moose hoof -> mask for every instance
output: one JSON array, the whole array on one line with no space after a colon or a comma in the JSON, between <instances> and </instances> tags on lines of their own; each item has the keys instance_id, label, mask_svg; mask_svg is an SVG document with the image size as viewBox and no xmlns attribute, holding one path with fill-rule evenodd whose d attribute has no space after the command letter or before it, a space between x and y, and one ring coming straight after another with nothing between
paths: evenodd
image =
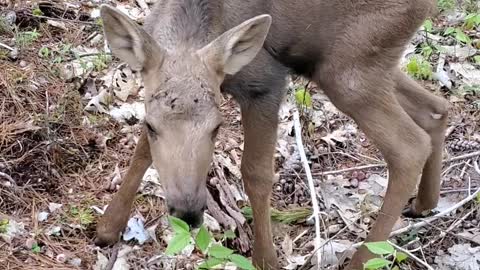
<instances>
[{"instance_id":1,"label":"moose hoof","mask_svg":"<svg viewBox=\"0 0 480 270\"><path fill-rule=\"evenodd\" d=\"M411 218L425 218L430 216L434 214L434 211L429 209L430 210L419 211L415 209L416 200L412 200L402 212L402 214L404 217Z\"/></svg>"},{"instance_id":2,"label":"moose hoof","mask_svg":"<svg viewBox=\"0 0 480 270\"><path fill-rule=\"evenodd\" d=\"M97 229L97 235L94 241L95 245L101 247L105 247L113 245L118 242L120 233L99 232Z\"/></svg>"}]
</instances>

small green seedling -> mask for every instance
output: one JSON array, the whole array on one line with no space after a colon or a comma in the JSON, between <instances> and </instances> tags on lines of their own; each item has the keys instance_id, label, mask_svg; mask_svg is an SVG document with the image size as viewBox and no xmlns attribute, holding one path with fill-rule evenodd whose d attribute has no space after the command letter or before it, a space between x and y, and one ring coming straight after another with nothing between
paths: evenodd
<instances>
[{"instance_id":1,"label":"small green seedling","mask_svg":"<svg viewBox=\"0 0 480 270\"><path fill-rule=\"evenodd\" d=\"M6 233L8 229L9 224L9 220L7 219L2 219L4 220L0 220L0 233Z\"/></svg>"},{"instance_id":2,"label":"small green seedling","mask_svg":"<svg viewBox=\"0 0 480 270\"><path fill-rule=\"evenodd\" d=\"M38 8L36 8L32 10L32 14L35 16L42 16L44 15L42 11Z\"/></svg>"},{"instance_id":3,"label":"small green seedling","mask_svg":"<svg viewBox=\"0 0 480 270\"><path fill-rule=\"evenodd\" d=\"M364 265L364 270L378 270L382 269L395 270L399 269L398 266L394 266L394 263L400 263L406 260L408 257L405 253L396 251L393 246L389 243L385 241L379 242L370 242L364 244L370 252L376 255L379 255L379 257L368 260ZM392 257L394 259L388 259Z\"/></svg>"},{"instance_id":4,"label":"small green seedling","mask_svg":"<svg viewBox=\"0 0 480 270\"><path fill-rule=\"evenodd\" d=\"M480 14L478 13L471 13L465 17L465 19L463 27L468 30L472 30L477 27L480 26Z\"/></svg>"},{"instance_id":5,"label":"small green seedling","mask_svg":"<svg viewBox=\"0 0 480 270\"><path fill-rule=\"evenodd\" d=\"M41 35L35 28L33 31L29 31L21 32L17 33L15 39L18 46L23 47L27 46L36 41Z\"/></svg>"},{"instance_id":6,"label":"small green seedling","mask_svg":"<svg viewBox=\"0 0 480 270\"><path fill-rule=\"evenodd\" d=\"M41 247L36 243L35 242L32 246L31 251L34 253L40 253L41 251Z\"/></svg>"},{"instance_id":7,"label":"small green seedling","mask_svg":"<svg viewBox=\"0 0 480 270\"><path fill-rule=\"evenodd\" d=\"M427 80L431 80L433 75L433 72L431 64L427 61L418 57L412 57L408 63L406 69L407 69L407 73L417 79Z\"/></svg>"},{"instance_id":8,"label":"small green seedling","mask_svg":"<svg viewBox=\"0 0 480 270\"><path fill-rule=\"evenodd\" d=\"M456 28L455 31L455 39L460 42L463 43L467 44L471 44L472 41L469 36L464 33L462 29L458 28Z\"/></svg>"},{"instance_id":9,"label":"small green seedling","mask_svg":"<svg viewBox=\"0 0 480 270\"><path fill-rule=\"evenodd\" d=\"M196 248L204 255L206 260L201 264L199 265L199 269L212 269L217 266L224 265L229 262L234 264L241 269L248 270L256 270L252 263L246 258L240 255L234 253L234 251L219 244L212 242L213 238L205 227L201 226L194 238L188 224L180 219L171 216L169 218L170 224L175 233L174 237L169 242L166 251L166 255L174 255L179 253L183 250L190 244L195 243ZM224 233L224 239L235 237L234 231L228 231Z\"/></svg>"},{"instance_id":10,"label":"small green seedling","mask_svg":"<svg viewBox=\"0 0 480 270\"><path fill-rule=\"evenodd\" d=\"M295 93L295 97L297 104L301 106L305 106L308 108L312 107L312 99L310 94L304 87L297 89Z\"/></svg>"},{"instance_id":11,"label":"small green seedling","mask_svg":"<svg viewBox=\"0 0 480 270\"><path fill-rule=\"evenodd\" d=\"M453 0L438 0L437 4L440 11L444 11L451 10L455 7L455 1Z\"/></svg>"},{"instance_id":12,"label":"small green seedling","mask_svg":"<svg viewBox=\"0 0 480 270\"><path fill-rule=\"evenodd\" d=\"M40 51L38 53L39 57L43 58L47 58L51 56L51 52L49 48L47 47L42 47L42 48L38 50Z\"/></svg>"}]
</instances>

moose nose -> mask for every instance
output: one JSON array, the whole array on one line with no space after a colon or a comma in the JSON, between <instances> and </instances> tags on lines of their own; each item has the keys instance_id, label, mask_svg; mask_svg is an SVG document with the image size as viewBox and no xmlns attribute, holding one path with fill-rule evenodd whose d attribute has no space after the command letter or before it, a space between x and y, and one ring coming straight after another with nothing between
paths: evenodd
<instances>
[{"instance_id":1,"label":"moose nose","mask_svg":"<svg viewBox=\"0 0 480 270\"><path fill-rule=\"evenodd\" d=\"M199 211L191 210L184 210L172 207L169 207L169 211L170 215L174 216L186 222L189 226L193 228L197 228L200 227L203 222L203 209Z\"/></svg>"}]
</instances>

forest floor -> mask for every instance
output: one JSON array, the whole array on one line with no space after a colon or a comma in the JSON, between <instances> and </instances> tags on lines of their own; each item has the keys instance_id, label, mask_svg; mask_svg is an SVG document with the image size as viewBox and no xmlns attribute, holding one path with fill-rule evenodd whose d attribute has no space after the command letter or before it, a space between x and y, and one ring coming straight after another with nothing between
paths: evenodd
<instances>
[{"instance_id":1,"label":"forest floor","mask_svg":"<svg viewBox=\"0 0 480 270\"><path fill-rule=\"evenodd\" d=\"M194 269L205 257L196 249L190 248L176 256L165 256L165 249L171 236L162 189L156 170L148 169L135 201L129 231L136 236L113 247L99 248L94 245L96 223L114 194L127 168L142 126L143 115L143 86L138 76L106 51L99 11L100 1L0 1L0 269ZM322 269L337 269L351 257L353 245L362 242L375 219L387 187L387 171L381 154L352 120L336 109L314 82L291 76L288 97L282 106L276 155L277 181L274 185L272 200L275 244L284 269L310 269L316 260L314 223L309 218L312 214L311 193L295 139L293 112L298 108L301 113L302 139L314 180L314 192L320 201ZM480 262L480 195L475 196L480 186L480 5L475 1L440 0L442 13L427 21L410 43L401 62L402 68L430 91L449 100L451 104L443 156L441 198L438 206L427 220L401 217L393 230L414 226L406 232L397 234L389 240L408 253L409 258L398 264L399 269L445 269L478 270ZM252 233L249 204L241 183L240 164L243 147L240 108L230 96L223 96L221 107L225 120L218 137L207 185L215 206L208 209L207 228L218 237L232 230L235 235L223 241L224 245L247 257L251 257ZM109 2L141 24L152 1L112 0ZM138 241L143 235L148 241Z\"/></svg>"}]
</instances>

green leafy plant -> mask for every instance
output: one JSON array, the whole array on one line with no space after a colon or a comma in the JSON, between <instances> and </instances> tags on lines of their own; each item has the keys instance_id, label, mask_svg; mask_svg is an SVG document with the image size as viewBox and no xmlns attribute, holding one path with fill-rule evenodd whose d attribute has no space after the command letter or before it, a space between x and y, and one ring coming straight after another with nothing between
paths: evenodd
<instances>
[{"instance_id":1,"label":"green leafy plant","mask_svg":"<svg viewBox=\"0 0 480 270\"><path fill-rule=\"evenodd\" d=\"M437 4L440 11L444 11L451 10L455 7L455 1L453 0L438 0Z\"/></svg>"},{"instance_id":2,"label":"green leafy plant","mask_svg":"<svg viewBox=\"0 0 480 270\"><path fill-rule=\"evenodd\" d=\"M297 104L301 106L305 106L308 108L312 107L312 101L310 93L304 88L302 87L303 88L298 88L295 92L295 97Z\"/></svg>"},{"instance_id":3,"label":"green leafy plant","mask_svg":"<svg viewBox=\"0 0 480 270\"><path fill-rule=\"evenodd\" d=\"M39 243L34 243L32 246L31 251L34 253L40 253L41 251L41 247L37 244Z\"/></svg>"},{"instance_id":4,"label":"green leafy plant","mask_svg":"<svg viewBox=\"0 0 480 270\"><path fill-rule=\"evenodd\" d=\"M474 63L478 65L480 65L480 55L477 55L473 57Z\"/></svg>"},{"instance_id":5,"label":"green leafy plant","mask_svg":"<svg viewBox=\"0 0 480 270\"><path fill-rule=\"evenodd\" d=\"M0 221L0 233L6 233L9 225L9 221L8 219L4 219Z\"/></svg>"},{"instance_id":6,"label":"green leafy plant","mask_svg":"<svg viewBox=\"0 0 480 270\"><path fill-rule=\"evenodd\" d=\"M47 47L43 47L41 48L40 48L38 53L39 57L44 58L46 58L50 57L52 53L51 52L49 48Z\"/></svg>"},{"instance_id":7,"label":"green leafy plant","mask_svg":"<svg viewBox=\"0 0 480 270\"><path fill-rule=\"evenodd\" d=\"M471 30L479 26L480 24L480 14L478 13L471 13L465 17L464 25L463 25L465 29L470 30Z\"/></svg>"},{"instance_id":8,"label":"green leafy plant","mask_svg":"<svg viewBox=\"0 0 480 270\"><path fill-rule=\"evenodd\" d=\"M471 44L472 41L471 40L469 36L464 33L462 29L458 28L456 28L454 34L455 39L460 42L467 44Z\"/></svg>"},{"instance_id":9,"label":"green leafy plant","mask_svg":"<svg viewBox=\"0 0 480 270\"><path fill-rule=\"evenodd\" d=\"M75 219L82 225L88 225L92 223L93 223L94 219L93 211L91 209L87 208L80 208L73 206L70 209L70 213L74 219Z\"/></svg>"},{"instance_id":10,"label":"green leafy plant","mask_svg":"<svg viewBox=\"0 0 480 270\"><path fill-rule=\"evenodd\" d=\"M170 224L175 233L174 237L169 242L166 251L166 255L173 255L177 254L190 244L195 243L196 248L204 254L206 259L199 267L199 269L211 269L216 266L225 264L231 262L241 269L248 270L256 270L252 263L246 258L240 255L234 253L232 249L227 248L220 244L213 242L213 238L205 227L201 226L194 238L188 224L180 219L171 216L169 218ZM228 236L226 232L223 237L225 239L236 236L232 231L228 231Z\"/></svg>"},{"instance_id":11,"label":"green leafy plant","mask_svg":"<svg viewBox=\"0 0 480 270\"><path fill-rule=\"evenodd\" d=\"M29 31L21 32L16 33L15 39L18 46L23 47L27 46L31 44L37 40L41 35L35 28L33 31Z\"/></svg>"},{"instance_id":12,"label":"green leafy plant","mask_svg":"<svg viewBox=\"0 0 480 270\"><path fill-rule=\"evenodd\" d=\"M407 73L415 78L420 79L427 80L431 80L433 75L433 71L430 62L427 61L418 57L412 57L409 61L406 68L407 69Z\"/></svg>"},{"instance_id":13,"label":"green leafy plant","mask_svg":"<svg viewBox=\"0 0 480 270\"><path fill-rule=\"evenodd\" d=\"M394 266L395 262L399 264L407 259L409 257L405 253L397 251L394 248L391 244L385 241L379 242L370 242L364 244L371 253L381 256L380 257L374 258L367 261L364 265L364 270L373 270L384 269L395 270L399 269L398 266Z\"/></svg>"},{"instance_id":14,"label":"green leafy plant","mask_svg":"<svg viewBox=\"0 0 480 270\"><path fill-rule=\"evenodd\" d=\"M108 55L104 53L100 53L102 54L99 54L94 58L93 63L94 67L96 71L100 71L108 67L108 63L109 59Z\"/></svg>"},{"instance_id":15,"label":"green leafy plant","mask_svg":"<svg viewBox=\"0 0 480 270\"><path fill-rule=\"evenodd\" d=\"M423 26L426 32L431 33L433 29L433 23L431 19L428 19L424 21Z\"/></svg>"},{"instance_id":16,"label":"green leafy plant","mask_svg":"<svg viewBox=\"0 0 480 270\"><path fill-rule=\"evenodd\" d=\"M32 14L35 16L40 16L44 15L42 11L38 8L36 8L32 10Z\"/></svg>"}]
</instances>

